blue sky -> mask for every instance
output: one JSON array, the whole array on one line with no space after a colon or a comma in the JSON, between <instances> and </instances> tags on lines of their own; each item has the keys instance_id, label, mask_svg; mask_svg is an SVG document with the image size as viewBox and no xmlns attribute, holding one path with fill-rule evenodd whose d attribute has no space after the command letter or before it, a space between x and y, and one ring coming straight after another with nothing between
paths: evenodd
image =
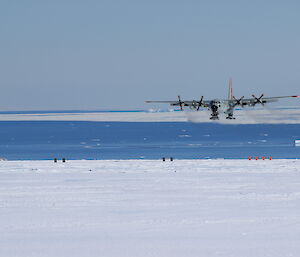
<instances>
[{"instance_id":1,"label":"blue sky","mask_svg":"<svg viewBox=\"0 0 300 257\"><path fill-rule=\"evenodd\" d=\"M0 83L1 87L0 110L91 109L122 109L145 108L144 100L173 100L179 94L185 99L198 99L203 94L206 99L227 97L228 78L233 77L234 95L238 96L264 93L269 96L300 94L300 36L299 32L300 16L300 1L294 1L175 1L63 1L14 1L2 0L0 4Z\"/></svg>"}]
</instances>

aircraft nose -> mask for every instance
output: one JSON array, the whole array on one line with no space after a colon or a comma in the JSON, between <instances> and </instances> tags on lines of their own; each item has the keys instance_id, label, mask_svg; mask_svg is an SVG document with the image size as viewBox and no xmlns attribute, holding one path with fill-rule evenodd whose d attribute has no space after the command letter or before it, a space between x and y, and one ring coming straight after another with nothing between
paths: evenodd
<instances>
[{"instance_id":1,"label":"aircraft nose","mask_svg":"<svg viewBox=\"0 0 300 257\"><path fill-rule=\"evenodd\" d=\"M218 106L216 105L212 105L212 107L211 107L213 112L216 112L218 110Z\"/></svg>"}]
</instances>

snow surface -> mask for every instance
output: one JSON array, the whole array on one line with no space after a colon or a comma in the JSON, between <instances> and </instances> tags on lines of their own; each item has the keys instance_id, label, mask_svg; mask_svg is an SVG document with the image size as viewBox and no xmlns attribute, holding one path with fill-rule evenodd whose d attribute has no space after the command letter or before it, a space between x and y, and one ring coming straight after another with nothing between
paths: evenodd
<instances>
[{"instance_id":1,"label":"snow surface","mask_svg":"<svg viewBox=\"0 0 300 257\"><path fill-rule=\"evenodd\" d=\"M300 109L271 109L265 108L261 109L253 108L244 108L241 110L237 110L233 113L237 120L226 120L224 115L220 115L220 120L216 121L210 121L210 112L206 110L198 111L200 112L192 111L150 112L92 112L68 113L50 113L28 114L25 113L21 114L0 114L0 121L74 121L123 122L186 122L188 121L197 123L212 122L226 124L259 124L263 123L272 124L300 124Z\"/></svg>"},{"instance_id":2,"label":"snow surface","mask_svg":"<svg viewBox=\"0 0 300 257\"><path fill-rule=\"evenodd\" d=\"M251 160L180 160L162 162L161 160L91 161L82 161L53 162L49 161L0 161L0 256L40 256L106 256L138 257L157 256L171 257L182 256L224 256L229 257L262 256L283 257L300 255L300 160Z\"/></svg>"}]
</instances>

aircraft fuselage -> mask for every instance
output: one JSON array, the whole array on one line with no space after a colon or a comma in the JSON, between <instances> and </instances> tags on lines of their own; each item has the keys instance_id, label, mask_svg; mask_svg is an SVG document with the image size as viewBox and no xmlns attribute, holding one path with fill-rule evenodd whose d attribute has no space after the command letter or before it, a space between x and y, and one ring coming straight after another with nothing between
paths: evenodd
<instances>
[{"instance_id":1,"label":"aircraft fuselage","mask_svg":"<svg viewBox=\"0 0 300 257\"><path fill-rule=\"evenodd\" d=\"M222 113L227 114L227 119L233 119L233 112L234 108L233 104L232 106L226 102L218 99L213 99L209 104L209 108L211 112L211 118L209 119L215 120L219 119L219 114Z\"/></svg>"}]
</instances>

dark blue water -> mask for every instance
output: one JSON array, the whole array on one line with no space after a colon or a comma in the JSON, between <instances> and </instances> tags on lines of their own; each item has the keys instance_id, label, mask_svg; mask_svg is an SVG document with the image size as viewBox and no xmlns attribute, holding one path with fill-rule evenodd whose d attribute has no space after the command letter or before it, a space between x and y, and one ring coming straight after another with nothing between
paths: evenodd
<instances>
[{"instance_id":1,"label":"dark blue water","mask_svg":"<svg viewBox=\"0 0 300 257\"><path fill-rule=\"evenodd\" d=\"M156 123L152 122L142 123L118 122L64 122L41 121L29 122L15 121L13 122L0 122L0 156L11 160L22 159L51 159L55 157L60 158L64 157L68 159L133 159L137 158L152 159L158 159L164 157L172 157L180 159L186 158L190 159L197 158L246 158L250 156L272 156L276 158L300 158L300 147L294 147L294 139L300 139L300 125L224 125L209 123L198 124L177 122L167 123Z\"/></svg>"}]
</instances>

